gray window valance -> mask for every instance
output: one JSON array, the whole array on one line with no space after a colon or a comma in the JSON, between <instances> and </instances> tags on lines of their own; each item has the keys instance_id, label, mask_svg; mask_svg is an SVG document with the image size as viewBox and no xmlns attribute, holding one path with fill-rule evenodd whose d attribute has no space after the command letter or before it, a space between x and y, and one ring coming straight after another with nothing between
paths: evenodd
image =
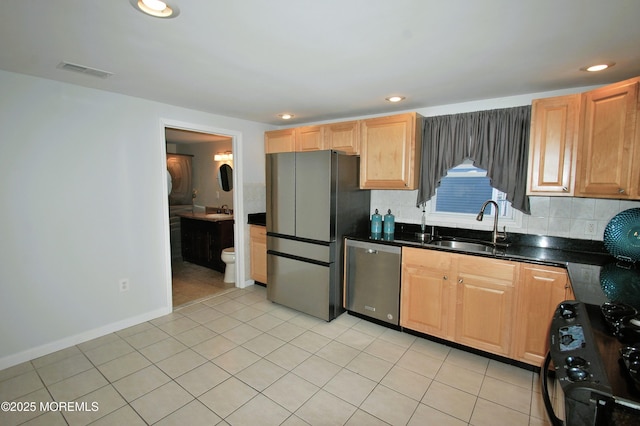
<instances>
[{"instance_id":1,"label":"gray window valance","mask_svg":"<svg viewBox=\"0 0 640 426\"><path fill-rule=\"evenodd\" d=\"M468 158L472 159L475 166L486 170L492 186L505 193L514 208L530 215L529 199L526 193L531 106L517 107L431 117L426 117L423 121L423 145L417 205L421 205L433 197L441 179L445 176L449 169L458 165Z\"/></svg>"}]
</instances>

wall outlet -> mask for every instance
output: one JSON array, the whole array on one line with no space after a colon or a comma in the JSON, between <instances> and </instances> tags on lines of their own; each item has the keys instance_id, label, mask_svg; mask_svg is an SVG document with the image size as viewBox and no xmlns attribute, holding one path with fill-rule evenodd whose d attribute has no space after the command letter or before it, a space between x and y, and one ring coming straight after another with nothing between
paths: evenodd
<instances>
[{"instance_id":1,"label":"wall outlet","mask_svg":"<svg viewBox=\"0 0 640 426\"><path fill-rule=\"evenodd\" d=\"M120 279L118 282L120 292L125 292L129 291L130 286L129 279L125 278L124 279Z\"/></svg>"},{"instance_id":2,"label":"wall outlet","mask_svg":"<svg viewBox=\"0 0 640 426\"><path fill-rule=\"evenodd\" d=\"M595 221L587 221L585 227L585 235L596 235L596 231L597 225Z\"/></svg>"}]
</instances>

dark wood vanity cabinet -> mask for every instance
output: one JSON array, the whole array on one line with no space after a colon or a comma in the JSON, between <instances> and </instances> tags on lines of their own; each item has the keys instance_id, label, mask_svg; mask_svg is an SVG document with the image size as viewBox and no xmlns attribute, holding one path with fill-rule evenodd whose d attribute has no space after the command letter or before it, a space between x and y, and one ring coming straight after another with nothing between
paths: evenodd
<instances>
[{"instance_id":1,"label":"dark wood vanity cabinet","mask_svg":"<svg viewBox=\"0 0 640 426\"><path fill-rule=\"evenodd\" d=\"M222 250L229 247L233 247L234 243L233 238L233 220L211 221L181 217L181 236L182 254L183 260L189 262L213 269L220 272L225 272L225 264L221 259Z\"/></svg>"}]
</instances>

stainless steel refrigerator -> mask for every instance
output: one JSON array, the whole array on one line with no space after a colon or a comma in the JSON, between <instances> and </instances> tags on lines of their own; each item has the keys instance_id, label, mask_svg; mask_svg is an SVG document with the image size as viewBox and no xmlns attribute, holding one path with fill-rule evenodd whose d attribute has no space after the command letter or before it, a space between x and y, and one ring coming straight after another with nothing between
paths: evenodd
<instances>
[{"instance_id":1,"label":"stainless steel refrigerator","mask_svg":"<svg viewBox=\"0 0 640 426\"><path fill-rule=\"evenodd\" d=\"M267 299L328 321L332 320L343 311L343 241L346 234L369 232L370 190L359 190L359 157L347 155L335 151L326 150L307 152L266 154L267 211L266 219L267 233Z\"/></svg>"}]
</instances>

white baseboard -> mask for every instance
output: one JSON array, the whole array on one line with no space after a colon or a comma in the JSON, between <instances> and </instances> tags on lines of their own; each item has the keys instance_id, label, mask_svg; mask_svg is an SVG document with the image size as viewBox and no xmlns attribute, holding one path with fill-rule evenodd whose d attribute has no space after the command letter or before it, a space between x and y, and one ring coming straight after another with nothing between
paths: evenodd
<instances>
[{"instance_id":1,"label":"white baseboard","mask_svg":"<svg viewBox=\"0 0 640 426\"><path fill-rule=\"evenodd\" d=\"M24 362L29 361L78 344L145 322L172 313L172 307L166 307L140 315L110 324L78 334L74 335L20 352L0 358L0 370L2 370Z\"/></svg>"}]
</instances>

